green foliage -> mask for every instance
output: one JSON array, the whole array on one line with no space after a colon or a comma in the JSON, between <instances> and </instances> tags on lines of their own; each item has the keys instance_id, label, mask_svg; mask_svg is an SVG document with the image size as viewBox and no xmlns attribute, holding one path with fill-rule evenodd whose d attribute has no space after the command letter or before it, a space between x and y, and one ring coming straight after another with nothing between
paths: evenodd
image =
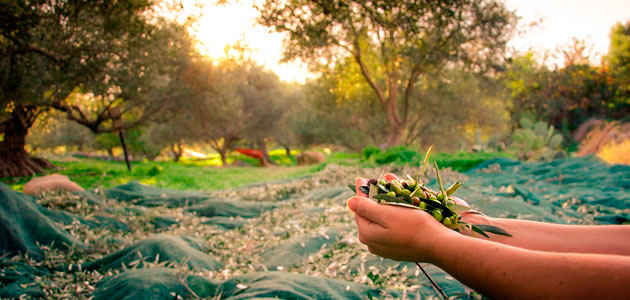
<instances>
[{"instance_id":1,"label":"green foliage","mask_svg":"<svg viewBox=\"0 0 630 300\"><path fill-rule=\"evenodd\" d=\"M381 149L378 147L371 145L364 147L361 152L363 159L368 160L373 156L381 153Z\"/></svg>"},{"instance_id":2,"label":"green foliage","mask_svg":"<svg viewBox=\"0 0 630 300\"><path fill-rule=\"evenodd\" d=\"M374 162L381 165L394 163L400 165L411 164L409 163L416 162L419 158L419 154L415 151L403 146L398 146L389 148L384 152L374 156Z\"/></svg>"},{"instance_id":3,"label":"green foliage","mask_svg":"<svg viewBox=\"0 0 630 300\"><path fill-rule=\"evenodd\" d=\"M514 157L512 154L503 152L474 152L472 153L460 151L461 152L450 153L442 152L431 155L429 159L430 163L437 163L440 168L451 168L457 171L465 171L473 167L486 160L501 157ZM389 164L402 165L421 166L426 153L416 151L406 147L399 146L390 148L384 152L372 155L369 160L363 160L361 165L365 166L384 165Z\"/></svg>"},{"instance_id":4,"label":"green foliage","mask_svg":"<svg viewBox=\"0 0 630 300\"><path fill-rule=\"evenodd\" d=\"M611 119L620 119L630 114L630 72L623 70L630 70L630 62L627 61L628 45L630 24L625 26L618 24L613 29L611 35L611 48L607 57L608 65L595 66L591 64L584 42L576 40L562 52L565 60L564 66L553 70L542 64L538 63L532 53L509 59L505 74L506 86L510 96L512 104L509 111L512 121L515 125L522 117L539 118L546 121L556 128L561 128L565 138L570 138L569 131L574 130L582 123L592 118Z\"/></svg>"},{"instance_id":5,"label":"green foliage","mask_svg":"<svg viewBox=\"0 0 630 300\"><path fill-rule=\"evenodd\" d=\"M267 0L256 6L261 13L258 22L287 35L284 55L287 60L300 58L309 63L315 69L330 71L339 85L335 97L338 103L349 99L365 99L361 102L373 102L371 106L362 105L358 111L380 111L386 125L380 128L387 133L386 144L392 146L402 144L406 130L414 129L418 114L410 104L420 102L424 98L418 97L417 88L427 86L425 78L432 78L431 73L453 65L467 65L468 70L487 71L502 57L506 42L515 23L515 15L500 2L453 1L428 3L410 0L388 1L328 1L324 4L305 0L287 2L280 0ZM372 139L378 139L379 135L363 126L358 130ZM355 126L361 121L354 117ZM378 144L382 141L367 141Z\"/></svg>"},{"instance_id":6,"label":"green foliage","mask_svg":"<svg viewBox=\"0 0 630 300\"><path fill-rule=\"evenodd\" d=\"M475 132L475 137L473 146L471 147L472 151L479 152L485 152L495 150L499 150L499 144L500 136L495 134L489 137L488 139L484 140L481 135L481 130L477 129Z\"/></svg>"},{"instance_id":7,"label":"green foliage","mask_svg":"<svg viewBox=\"0 0 630 300\"><path fill-rule=\"evenodd\" d=\"M209 166L201 161L185 160L178 162L160 162L144 161L132 162L132 172L127 171L125 163L120 161L110 161L95 159L75 159L67 161L56 161L52 162L59 168L54 172L65 175L84 188L113 187L134 180L150 185L158 187L181 190L217 190L233 188L256 182L289 179L315 173L321 170L322 165L316 165L300 167L286 167L282 166L272 168L240 167L220 168L213 166ZM0 180L15 189L20 189L31 177L15 178L7 177Z\"/></svg>"},{"instance_id":8,"label":"green foliage","mask_svg":"<svg viewBox=\"0 0 630 300\"><path fill-rule=\"evenodd\" d=\"M561 149L563 140L562 134L555 133L554 127L542 121L534 123L529 118L522 118L520 122L521 128L516 128L512 136L512 142L508 147L506 151L516 156L519 159L525 161L535 161L542 160L547 161L562 157L566 157L566 152Z\"/></svg>"}]
</instances>

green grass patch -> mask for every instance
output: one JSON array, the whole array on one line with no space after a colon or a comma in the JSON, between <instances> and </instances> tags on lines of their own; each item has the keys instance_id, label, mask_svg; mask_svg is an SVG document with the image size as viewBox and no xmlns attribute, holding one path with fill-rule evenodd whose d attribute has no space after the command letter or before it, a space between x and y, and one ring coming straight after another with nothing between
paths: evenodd
<instances>
[{"instance_id":1,"label":"green grass patch","mask_svg":"<svg viewBox=\"0 0 630 300\"><path fill-rule=\"evenodd\" d=\"M420 166L424 159L425 153L421 152L402 146L393 147L382 151L374 146L364 148L363 153L364 158L360 164L365 167L372 167L391 164L398 165ZM430 163L437 162L441 168L445 168L449 167L457 171L465 171L473 167L486 160L501 157L515 158L511 154L503 152L474 152L472 153L461 151L453 153L435 153L431 154Z\"/></svg>"},{"instance_id":2,"label":"green grass patch","mask_svg":"<svg viewBox=\"0 0 630 300\"><path fill-rule=\"evenodd\" d=\"M178 162L132 162L132 172L128 171L124 162L81 158L67 161L52 161L59 168L55 170L49 170L49 174L56 173L66 175L73 181L85 188L111 187L126 183L133 180L146 184L158 187L181 190L216 190L233 188L256 182L270 181L288 179L316 173L323 168L324 164L307 166L281 166L265 168L257 167L216 167L212 161L202 160L185 160ZM14 189L21 190L23 185L32 178L25 177L23 178L4 178L0 180Z\"/></svg>"}]
</instances>

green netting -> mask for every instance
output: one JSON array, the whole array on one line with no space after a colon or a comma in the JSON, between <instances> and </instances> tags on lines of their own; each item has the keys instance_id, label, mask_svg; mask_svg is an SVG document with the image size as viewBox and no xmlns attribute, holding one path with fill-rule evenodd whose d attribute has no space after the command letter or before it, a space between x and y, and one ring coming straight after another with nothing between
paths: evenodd
<instances>
[{"instance_id":1,"label":"green netting","mask_svg":"<svg viewBox=\"0 0 630 300\"><path fill-rule=\"evenodd\" d=\"M0 258L0 287L0 298L19 298L22 294L33 298L44 297L43 291L32 283L36 276L44 276L50 274L48 270L32 266L28 264L19 262L12 261L6 258Z\"/></svg>"},{"instance_id":2,"label":"green netting","mask_svg":"<svg viewBox=\"0 0 630 300\"><path fill-rule=\"evenodd\" d=\"M395 298L400 298L400 292L383 289L374 288L361 284L341 280L318 277L300 274L296 274L283 272L261 272L235 277L225 281L220 284L216 293L222 295L221 299L228 299L232 300L243 299L261 299L265 298L306 300L317 299L346 300L357 299L368 299L372 298L377 299L387 296ZM415 299L415 294L409 294L410 299Z\"/></svg>"},{"instance_id":3,"label":"green netting","mask_svg":"<svg viewBox=\"0 0 630 300\"><path fill-rule=\"evenodd\" d=\"M113 198L122 201L148 207L162 206L173 207L182 207L196 204L206 200L210 197L206 193L195 191L183 191L162 189L150 186L144 185L136 181L133 181L126 184L104 190L104 195L108 198Z\"/></svg>"},{"instance_id":4,"label":"green netting","mask_svg":"<svg viewBox=\"0 0 630 300\"><path fill-rule=\"evenodd\" d=\"M467 172L470 178L456 195L466 198L472 204L479 207L484 213L492 216L515 217L560 223L576 221L592 214L599 223L620 224L630 219L627 211L630 207L630 166L605 164L593 157L580 157L549 162L525 163L508 159L496 159L485 162Z\"/></svg>"},{"instance_id":5,"label":"green netting","mask_svg":"<svg viewBox=\"0 0 630 300\"><path fill-rule=\"evenodd\" d=\"M149 269L141 269L131 270L105 279L98 285L94 295L95 300L145 300L162 299L168 300L177 299L177 295L185 299L189 299L193 298L193 293L200 297L207 295L214 295L217 284L212 281L199 276L178 274L175 270L164 268L151 268Z\"/></svg>"},{"instance_id":6,"label":"green netting","mask_svg":"<svg viewBox=\"0 0 630 300\"><path fill-rule=\"evenodd\" d=\"M298 236L292 237L273 247L264 251L261 255L262 260L266 267L272 270L274 270L281 266L284 267L292 267L296 265L304 263L308 256L320 250L322 246L330 245L336 241L340 235L339 229L334 228L328 228L319 232L304 236Z\"/></svg>"},{"instance_id":7,"label":"green netting","mask_svg":"<svg viewBox=\"0 0 630 300\"><path fill-rule=\"evenodd\" d=\"M297 274L281 272L268 272L256 273L235 277L219 283L199 276L185 276L178 274L173 269L157 268L131 270L106 279L98 286L94 294L94 299L117 299L121 300L140 299L174 299L178 294L186 299L195 297L208 298L220 297L220 299L232 300L243 299L288 299L303 300L319 299L342 300L381 298L387 296L395 298L400 297L400 292L374 288L364 285L340 280ZM415 294L410 294L411 299L415 298Z\"/></svg>"},{"instance_id":8,"label":"green netting","mask_svg":"<svg viewBox=\"0 0 630 300\"><path fill-rule=\"evenodd\" d=\"M198 216L211 217L233 217L252 218L258 216L263 212L277 207L276 203L257 201L248 201L232 199L210 199L188 208L184 210L187 212L195 212Z\"/></svg>"},{"instance_id":9,"label":"green netting","mask_svg":"<svg viewBox=\"0 0 630 300\"><path fill-rule=\"evenodd\" d=\"M95 261L84 264L81 269L88 270L96 270L103 271L111 269L118 269L124 266L131 267L143 267L146 262L154 263L167 262L172 262L182 264L186 264L190 269L199 270L216 270L222 268L223 264L207 254L199 250L203 250L192 239L168 234L158 234L151 237Z\"/></svg>"},{"instance_id":10,"label":"green netting","mask_svg":"<svg viewBox=\"0 0 630 300\"><path fill-rule=\"evenodd\" d=\"M271 271L281 265L290 270L306 270L319 260L327 265L333 262L344 265L348 276L367 275L377 285L388 287L387 274L409 278L409 284L419 285L422 296L435 295L431 286L413 263L396 262L371 255L348 240L355 228L350 218L327 225L329 214L347 211L345 201L351 194L341 181L337 187L329 184L322 188L294 194L289 201L277 202L245 201L238 199L221 199L208 193L175 191L150 187L135 182L99 192L80 192L92 204L105 205L104 198L112 198L135 205L107 206L103 213L80 215L41 206L31 197L14 192L0 183L0 252L25 252L39 260L42 253L37 244L71 244L77 242L55 222L66 225L73 223L97 229L104 227L117 233L105 238L121 244L138 237L127 234L136 220L145 220L156 225L148 227L151 232L181 232L183 226L210 224L221 230L241 229L225 234L245 234L251 227L248 223L264 226L277 222L283 226L272 227L269 243L251 258L253 262L260 262ZM213 252L218 258L225 249L203 249L196 241L184 236L169 234L157 234L97 260L84 259L83 269L94 270L122 269L122 265L142 267L103 279L94 295L96 299L174 299L176 294L186 298L217 296L221 292L221 299L281 298L288 299L365 299L371 296L379 298L384 290L397 298L401 296L400 291L389 291L351 282L290 273L272 272L253 273L221 282L216 282L186 273L182 269L219 271L230 260L220 261L207 253ZM618 224L630 221L630 167L606 165L591 157L540 163L524 163L507 159L496 159L484 163L466 173L469 178L456 195L466 199L472 205L490 216L528 219L560 223L595 223ZM35 276L51 276L48 270L0 260L0 297L17 297L24 293L36 297L43 293L34 282ZM426 269L448 295L461 295L467 290L464 286L435 266L425 265ZM154 268L154 262L168 262L186 265L175 269ZM297 231L288 228L310 218L309 224ZM202 217L187 223L180 218L192 214ZM184 215L175 217L163 207L173 208ZM329 252L348 256L326 258ZM61 266L53 270L67 272L67 266ZM225 194L238 194L240 188ZM263 212L277 210L259 217ZM299 182L289 181L298 188ZM138 216L128 220L125 216Z\"/></svg>"},{"instance_id":11,"label":"green netting","mask_svg":"<svg viewBox=\"0 0 630 300\"><path fill-rule=\"evenodd\" d=\"M9 253L13 254L22 253L27 254L32 257L41 258L42 252L37 243L41 245L53 245L57 247L64 248L74 245L78 247L83 247L82 243L74 238L45 215L41 211L46 209L35 202L33 197L22 194L14 191L5 184L0 183L0 242L0 254L5 253Z\"/></svg>"},{"instance_id":12,"label":"green netting","mask_svg":"<svg viewBox=\"0 0 630 300\"><path fill-rule=\"evenodd\" d=\"M224 217L219 216L215 217L211 217L201 223L205 224L212 225L219 227L220 229L227 230L236 229L241 227L247 223L247 219L245 219L238 217L237 218L233 217Z\"/></svg>"}]
</instances>

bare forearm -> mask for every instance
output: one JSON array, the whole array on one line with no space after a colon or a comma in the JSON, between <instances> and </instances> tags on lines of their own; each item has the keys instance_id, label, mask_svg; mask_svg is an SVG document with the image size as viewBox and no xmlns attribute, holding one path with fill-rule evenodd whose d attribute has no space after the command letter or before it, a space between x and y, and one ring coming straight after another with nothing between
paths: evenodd
<instances>
[{"instance_id":1,"label":"bare forearm","mask_svg":"<svg viewBox=\"0 0 630 300\"><path fill-rule=\"evenodd\" d=\"M489 224L497 226L512 234L512 238L490 234L490 240L504 244L532 250L559 252L626 255L630 257L630 226L624 225L564 225L512 219L493 218L477 215L467 215L464 219L474 224Z\"/></svg>"},{"instance_id":2,"label":"bare forearm","mask_svg":"<svg viewBox=\"0 0 630 300\"><path fill-rule=\"evenodd\" d=\"M493 299L621 299L627 295L630 284L630 258L616 255L561 253L534 251L500 244L460 235L449 235L438 243L432 262L472 288Z\"/></svg>"}]
</instances>

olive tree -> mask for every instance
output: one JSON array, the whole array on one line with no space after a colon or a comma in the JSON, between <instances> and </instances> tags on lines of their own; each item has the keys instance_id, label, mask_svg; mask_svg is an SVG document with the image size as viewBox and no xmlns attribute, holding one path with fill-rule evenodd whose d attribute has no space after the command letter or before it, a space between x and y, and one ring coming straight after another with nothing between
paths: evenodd
<instances>
[{"instance_id":1,"label":"olive tree","mask_svg":"<svg viewBox=\"0 0 630 300\"><path fill-rule=\"evenodd\" d=\"M146 121L162 107L161 103L177 98L178 89L177 76L172 76L185 62L191 44L182 26L163 20L152 10L154 3L148 0L93 1L89 0L69 1L39 0L35 1L0 1L0 177L11 176L24 176L43 171L42 167L51 166L44 160L30 157L24 148L26 135L35 121L43 112L53 109L63 112L67 118L87 127L94 133L111 132L132 127Z\"/></svg>"},{"instance_id":2,"label":"olive tree","mask_svg":"<svg viewBox=\"0 0 630 300\"><path fill-rule=\"evenodd\" d=\"M349 58L355 63L384 113L387 121L387 146L400 144L414 119L425 117L411 110L412 101L423 102L415 93L417 87L426 80L428 75L452 64L464 64L471 70L482 72L492 70L493 64L502 56L515 21L515 15L506 9L503 3L493 0L418 1L412 0L384 1L299 1L267 0L257 7L261 13L259 23L286 34L285 45L285 60L300 58L308 62L314 69Z\"/></svg>"}]
</instances>

